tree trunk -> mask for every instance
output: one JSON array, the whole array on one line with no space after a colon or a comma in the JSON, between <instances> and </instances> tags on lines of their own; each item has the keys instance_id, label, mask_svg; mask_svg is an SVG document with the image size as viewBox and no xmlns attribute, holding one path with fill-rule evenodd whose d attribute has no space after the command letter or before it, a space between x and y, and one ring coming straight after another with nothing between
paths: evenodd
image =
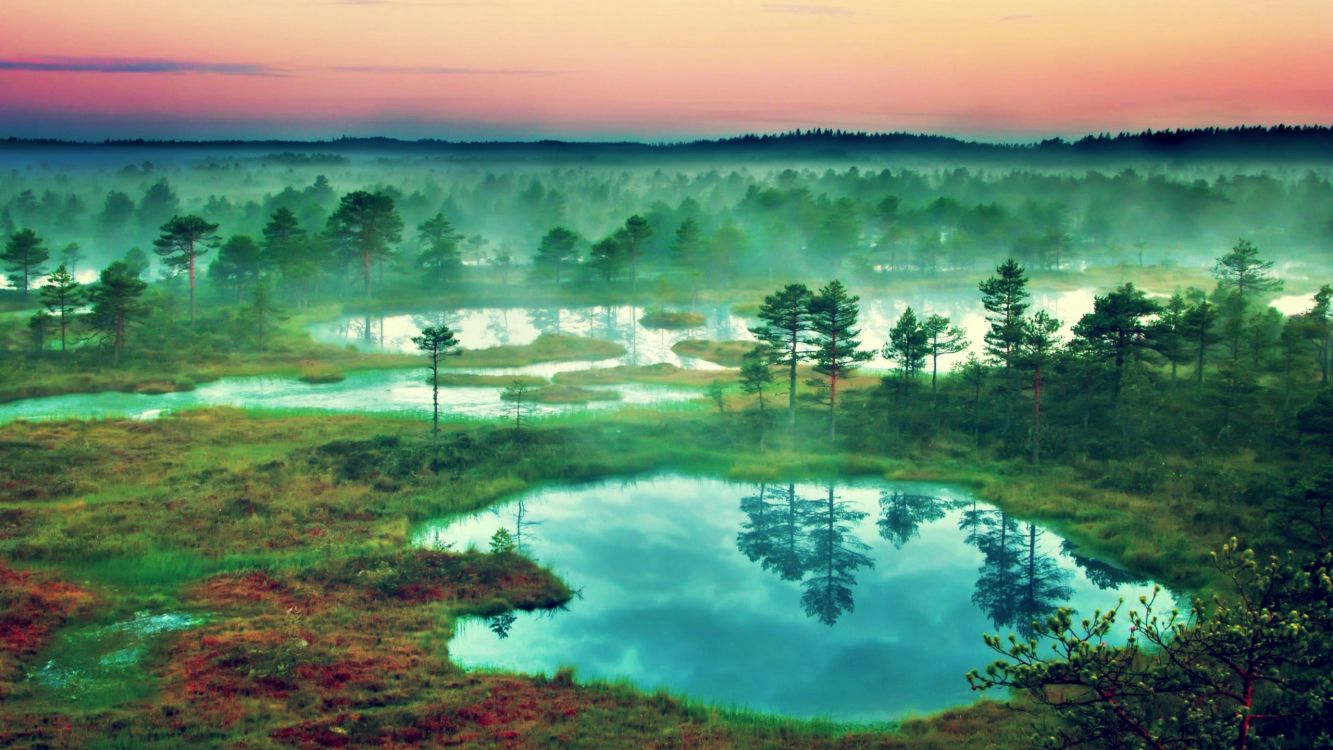
<instances>
[{"instance_id":1,"label":"tree trunk","mask_svg":"<svg viewBox=\"0 0 1333 750\"><path fill-rule=\"evenodd\" d=\"M189 295L190 321L192 328L195 324L195 255L193 251L193 243L191 243L190 250L188 255L189 273Z\"/></svg>"},{"instance_id":2,"label":"tree trunk","mask_svg":"<svg viewBox=\"0 0 1333 750\"><path fill-rule=\"evenodd\" d=\"M369 247L363 248L363 269L364 291L366 297L369 298L371 295L371 277L372 273L371 264L371 255Z\"/></svg>"},{"instance_id":3,"label":"tree trunk","mask_svg":"<svg viewBox=\"0 0 1333 750\"><path fill-rule=\"evenodd\" d=\"M794 427L796 419L796 381L797 359L798 333L792 332L790 347L789 395L788 416L790 425Z\"/></svg>"},{"instance_id":4,"label":"tree trunk","mask_svg":"<svg viewBox=\"0 0 1333 750\"><path fill-rule=\"evenodd\" d=\"M836 439L836 415L835 411L838 370L839 366L836 333L831 336L831 345L830 350L831 354L830 365L830 390L829 394L830 438L831 443Z\"/></svg>"},{"instance_id":5,"label":"tree trunk","mask_svg":"<svg viewBox=\"0 0 1333 750\"><path fill-rule=\"evenodd\" d=\"M1041 384L1042 380L1040 367L1036 367L1034 374L1034 417L1033 448L1032 455L1034 465L1039 465L1040 461L1041 399Z\"/></svg>"}]
</instances>

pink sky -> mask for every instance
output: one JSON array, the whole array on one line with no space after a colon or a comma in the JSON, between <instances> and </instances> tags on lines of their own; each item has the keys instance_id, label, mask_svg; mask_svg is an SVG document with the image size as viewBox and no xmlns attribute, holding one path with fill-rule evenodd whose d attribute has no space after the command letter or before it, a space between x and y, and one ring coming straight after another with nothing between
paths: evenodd
<instances>
[{"instance_id":1,"label":"pink sky","mask_svg":"<svg viewBox=\"0 0 1333 750\"><path fill-rule=\"evenodd\" d=\"M115 137L321 136L376 134L457 138L606 137L671 138L820 126L1010 137L1220 124L1333 123L1333 3L1326 0L1123 0L1113 3L1078 0L831 0L826 4L700 0L440 0L0 0L0 136Z\"/></svg>"}]
</instances>

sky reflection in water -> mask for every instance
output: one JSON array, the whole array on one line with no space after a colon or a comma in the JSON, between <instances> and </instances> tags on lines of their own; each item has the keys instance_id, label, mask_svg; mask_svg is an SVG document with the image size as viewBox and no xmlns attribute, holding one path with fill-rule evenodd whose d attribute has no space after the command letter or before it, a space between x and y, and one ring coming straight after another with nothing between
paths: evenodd
<instances>
[{"instance_id":1,"label":"sky reflection in water","mask_svg":"<svg viewBox=\"0 0 1333 750\"><path fill-rule=\"evenodd\" d=\"M837 483L831 503L828 484L741 485L715 480L662 476L541 491L454 524L426 524L417 531L417 544L486 547L497 527L509 528L526 550L582 593L565 611L463 622L449 648L453 659L461 664L549 674L562 665L574 666L580 678L628 679L644 689L663 688L711 703L840 720L881 720L973 701L963 674L992 660L980 637L983 632L1012 631L1062 605L1088 612L1151 592L1151 584L1098 562L1078 557L1058 537L945 486L902 483Z\"/></svg>"}]
</instances>

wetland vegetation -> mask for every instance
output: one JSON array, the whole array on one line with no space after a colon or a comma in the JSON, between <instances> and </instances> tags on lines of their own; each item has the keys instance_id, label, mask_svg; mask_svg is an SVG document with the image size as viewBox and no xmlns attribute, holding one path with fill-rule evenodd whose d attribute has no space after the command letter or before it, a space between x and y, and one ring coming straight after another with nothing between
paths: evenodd
<instances>
[{"instance_id":1,"label":"wetland vegetation","mask_svg":"<svg viewBox=\"0 0 1333 750\"><path fill-rule=\"evenodd\" d=\"M731 151L695 156L473 158L325 146L328 152L110 147L85 163L56 146L0 149L0 214L7 288L0 298L0 745L43 747L299 746L1024 748L1033 745L1307 747L1329 742L1333 391L1329 389L1333 185L1326 162L1052 158L1046 150L992 158Z\"/></svg>"}]
</instances>

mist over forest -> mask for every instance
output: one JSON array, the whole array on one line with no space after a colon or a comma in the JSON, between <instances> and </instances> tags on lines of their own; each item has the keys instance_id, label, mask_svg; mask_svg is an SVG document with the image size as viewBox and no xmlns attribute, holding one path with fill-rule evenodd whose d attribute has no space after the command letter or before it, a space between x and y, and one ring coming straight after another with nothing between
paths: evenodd
<instances>
[{"instance_id":1,"label":"mist over forest","mask_svg":"<svg viewBox=\"0 0 1333 750\"><path fill-rule=\"evenodd\" d=\"M149 250L160 226L176 214L196 214L220 226L220 236L259 239L274 211L289 209L314 243L344 193L365 189L391 197L406 226L387 259L388 273L427 285L445 280L440 273L422 273L423 254L431 242L418 228L437 215L449 222L462 263L473 271L490 265L529 267L546 232L559 225L577 234L575 279L614 276L623 269L599 267L591 253L597 242L611 237L629 215L641 214L655 230L642 249L644 266L673 279L706 269L709 279L728 284L742 278L772 278L778 269L822 276L849 274L868 280L887 270L922 273L978 271L1013 256L1032 269L1060 270L1119 265L1207 265L1223 246L1242 236L1280 255L1284 273L1303 276L1322 266L1333 231L1329 166L1262 160L1271 141L1304 143L1296 134L1259 130L1242 151L1212 145L1208 160L1117 156L1137 138L1075 141L1063 165L1034 149L1005 148L1003 164L958 155L935 157L919 144L864 156L855 137L840 155L835 134L792 135L748 151L745 139L721 142L704 157L685 146L660 155L596 144L522 144L436 155L429 144L384 145L373 140L308 144L303 151L265 152L247 144L122 144L45 146L27 143L0 148L0 230L7 238L20 228L34 229L57 252L76 243L88 274L134 249ZM347 280L351 263L331 242L308 250L327 286ZM1078 165L1078 145L1087 141L1114 155L1092 166ZM688 218L697 234L687 259L673 249L677 231ZM447 281L466 282L471 275L460 270ZM213 253L204 266L226 260L226 254Z\"/></svg>"}]
</instances>

